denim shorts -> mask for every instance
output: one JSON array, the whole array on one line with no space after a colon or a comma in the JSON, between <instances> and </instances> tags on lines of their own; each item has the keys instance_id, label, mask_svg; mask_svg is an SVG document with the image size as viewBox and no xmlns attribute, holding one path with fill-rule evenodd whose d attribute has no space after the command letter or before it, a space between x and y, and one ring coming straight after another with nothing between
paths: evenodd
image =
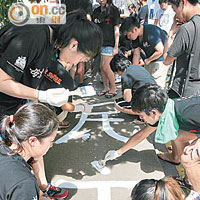
<instances>
[{"instance_id":1,"label":"denim shorts","mask_svg":"<svg viewBox=\"0 0 200 200\"><path fill-rule=\"evenodd\" d=\"M107 46L109 47L103 47L101 53L101 55L108 56L113 56L113 52L112 54L113 50L113 47Z\"/></svg>"}]
</instances>

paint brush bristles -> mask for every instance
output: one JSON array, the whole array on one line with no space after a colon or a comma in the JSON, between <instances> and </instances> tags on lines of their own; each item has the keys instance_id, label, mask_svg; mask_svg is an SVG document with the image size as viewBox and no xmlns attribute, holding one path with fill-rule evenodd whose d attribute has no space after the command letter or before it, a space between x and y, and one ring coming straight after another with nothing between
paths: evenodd
<instances>
[{"instance_id":1,"label":"paint brush bristles","mask_svg":"<svg viewBox=\"0 0 200 200\"><path fill-rule=\"evenodd\" d=\"M97 163L96 167L100 169L103 169L101 168L105 167L106 161L104 160L100 160L98 161L97 162Z\"/></svg>"},{"instance_id":2,"label":"paint brush bristles","mask_svg":"<svg viewBox=\"0 0 200 200\"><path fill-rule=\"evenodd\" d=\"M97 171L104 175L110 174L111 172L109 168L107 167L106 167L105 163L106 165L106 161L104 160L101 160L97 161L92 161L91 164Z\"/></svg>"}]
</instances>

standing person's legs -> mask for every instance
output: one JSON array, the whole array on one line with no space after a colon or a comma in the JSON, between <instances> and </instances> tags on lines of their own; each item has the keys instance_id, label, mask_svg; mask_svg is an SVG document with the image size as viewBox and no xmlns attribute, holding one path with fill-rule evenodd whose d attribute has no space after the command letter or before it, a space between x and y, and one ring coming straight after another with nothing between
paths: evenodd
<instances>
[{"instance_id":1,"label":"standing person's legs","mask_svg":"<svg viewBox=\"0 0 200 200\"><path fill-rule=\"evenodd\" d=\"M100 66L102 78L103 83L104 87L104 88L101 93L103 94L104 93L108 91L108 95L107 93L108 98L114 96L114 95L116 92L115 81L114 74L111 69L110 66L110 61L111 61L113 57L112 55L113 47L105 47L102 49L101 58L101 66ZM109 87L109 82L110 84L110 90Z\"/></svg>"},{"instance_id":2,"label":"standing person's legs","mask_svg":"<svg viewBox=\"0 0 200 200\"><path fill-rule=\"evenodd\" d=\"M144 65L145 69L153 76L157 84L163 88L165 88L166 84L166 78L169 66L164 65L161 60L156 62L152 62L148 65Z\"/></svg>"},{"instance_id":3,"label":"standing person's legs","mask_svg":"<svg viewBox=\"0 0 200 200\"><path fill-rule=\"evenodd\" d=\"M103 75L102 78L104 79L103 82L104 84L105 82L104 89L108 89L109 87L109 82L110 84L110 88L109 93L114 93L116 92L115 81L114 74L111 69L110 66L110 61L112 60L112 56L102 56L102 61L103 61L101 66L101 70Z\"/></svg>"}]
</instances>

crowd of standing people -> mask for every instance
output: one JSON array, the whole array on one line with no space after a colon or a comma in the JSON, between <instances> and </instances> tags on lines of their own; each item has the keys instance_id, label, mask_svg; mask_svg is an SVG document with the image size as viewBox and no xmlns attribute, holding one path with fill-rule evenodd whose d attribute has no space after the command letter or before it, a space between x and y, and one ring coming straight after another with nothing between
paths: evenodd
<instances>
[{"instance_id":1,"label":"crowd of standing people","mask_svg":"<svg viewBox=\"0 0 200 200\"><path fill-rule=\"evenodd\" d=\"M98 67L104 87L96 94L114 100L116 109L125 113L138 116L139 123L144 123L145 127L134 135L118 150L109 150L105 156L105 161L116 159L135 146L155 131L155 142L164 144L171 141L171 152L158 152L158 158L176 165L182 163L185 170L185 175L184 179L168 177L159 180L145 179L138 183L133 190L131 196L133 200L152 199L181 199L194 200L200 198L200 181L199 169L200 143L198 135L200 124L198 113L200 105L200 51L198 44L200 34L200 4L198 0L159 0L160 7L154 14L148 11L154 8L155 1L149 9L147 0L137 0L137 5L131 4L127 7L131 15L125 17L120 14L120 9L115 6L111 0L97 0L98 5L93 8L90 0L63 0L66 5L66 24L54 26L48 25L31 25L17 26L10 23L0 29L0 117L1 121L0 148L0 199L25 199L65 199L68 195L68 189L52 186L46 179L43 157L52 146L58 129L68 116L68 112L91 112L89 104L74 105L68 92L77 88L74 78L78 72L80 82L77 87L84 87L83 80L84 73L89 66ZM114 99L117 94L115 79L115 73L121 77L122 98ZM186 194L179 188L182 184L191 189L190 194ZM170 70L170 83L166 83L167 74ZM8 171L16 173L8 175ZM154 21L151 25L149 18ZM53 74L54 79L48 74Z\"/></svg>"}]
</instances>

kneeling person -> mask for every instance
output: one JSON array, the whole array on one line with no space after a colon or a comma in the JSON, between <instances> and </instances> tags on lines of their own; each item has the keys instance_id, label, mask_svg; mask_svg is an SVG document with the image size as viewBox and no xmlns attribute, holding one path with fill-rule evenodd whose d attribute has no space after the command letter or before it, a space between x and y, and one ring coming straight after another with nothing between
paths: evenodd
<instances>
[{"instance_id":1,"label":"kneeling person","mask_svg":"<svg viewBox=\"0 0 200 200\"><path fill-rule=\"evenodd\" d=\"M161 159L174 164L180 164L180 159L185 147L189 144L190 141L198 138L195 132L199 132L200 123L199 114L200 96L193 96L187 98L173 99L168 98L167 93L157 85L147 84L137 89L131 103L131 107L134 112L137 112L141 119L143 119L147 124L144 128L131 137L119 150L115 151L112 150L107 153L104 160L112 160L118 157L124 153L138 144L156 130L155 138L155 142L160 143L166 143L171 141L172 145L172 153L165 152L167 153L160 152L157 156Z\"/></svg>"},{"instance_id":2,"label":"kneeling person","mask_svg":"<svg viewBox=\"0 0 200 200\"><path fill-rule=\"evenodd\" d=\"M132 65L130 61L122 54L116 54L111 61L110 65L113 72L116 73L121 76L122 92L122 97L115 100L115 108L123 113L135 115L136 113L132 111L130 103L132 98L132 97L137 89L138 88L146 84L156 84L156 82L153 77L144 67L137 65Z\"/></svg>"}]
</instances>

